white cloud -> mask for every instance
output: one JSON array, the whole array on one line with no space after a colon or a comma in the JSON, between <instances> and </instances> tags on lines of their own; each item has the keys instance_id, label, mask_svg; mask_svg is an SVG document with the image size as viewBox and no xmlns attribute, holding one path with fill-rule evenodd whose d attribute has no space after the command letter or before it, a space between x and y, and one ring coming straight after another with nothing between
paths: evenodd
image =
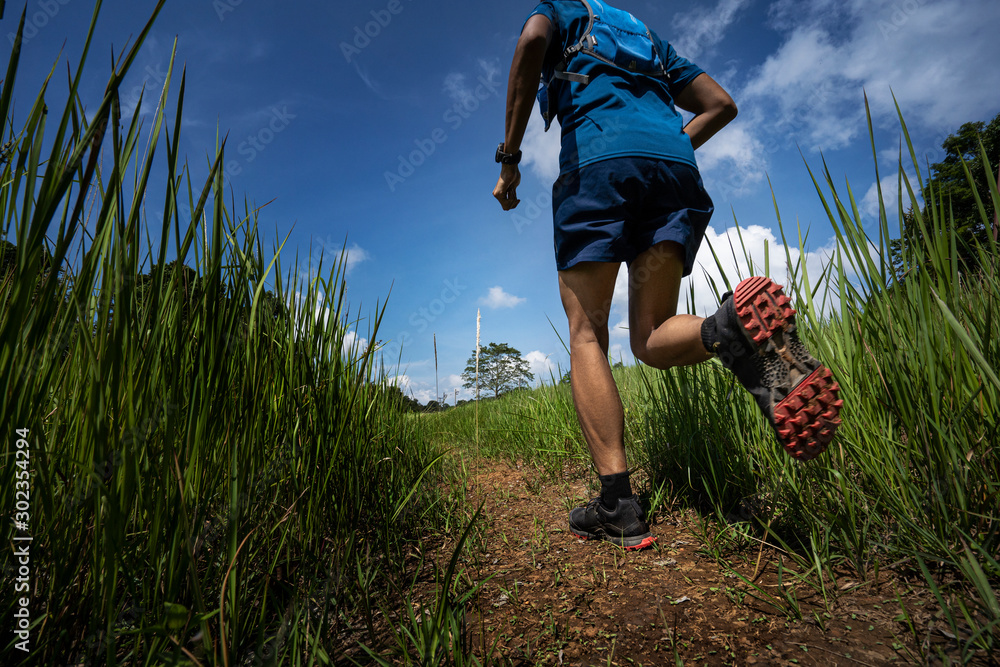
<instances>
[{"instance_id":1,"label":"white cloud","mask_svg":"<svg viewBox=\"0 0 1000 667\"><path fill-rule=\"evenodd\" d=\"M441 379L440 386L443 397L449 405L455 405L456 401L456 389L458 400L472 400L475 396L475 388L467 389L463 387L465 381L459 375L451 374L446 377Z\"/></svg>"},{"instance_id":2,"label":"white cloud","mask_svg":"<svg viewBox=\"0 0 1000 667\"><path fill-rule=\"evenodd\" d=\"M719 233L709 226L702 245L699 249L692 274L682 282L680 291L682 298L678 308L679 312L693 312L701 317L713 314L719 306L718 296L727 290L723 275L727 277L732 288L748 276L765 274L765 255L768 259L770 277L786 288L786 292L795 298L790 289L792 282L801 283L804 269L813 289L835 250L835 240L823 248L803 253L798 247L786 248L770 229L756 225L738 229L734 225ZM817 308L826 300L826 309L830 308L836 295L820 293L815 297ZM694 303L689 302L692 284L694 288ZM789 263L795 270L795 280L793 281ZM719 259L718 265L712 253L712 247Z\"/></svg>"},{"instance_id":3,"label":"white cloud","mask_svg":"<svg viewBox=\"0 0 1000 667\"><path fill-rule=\"evenodd\" d=\"M480 299L479 303L493 309L512 308L525 302L525 298L519 297L506 293L500 285L489 289L488 295Z\"/></svg>"},{"instance_id":4,"label":"white cloud","mask_svg":"<svg viewBox=\"0 0 1000 667\"><path fill-rule=\"evenodd\" d=\"M400 388L403 394L412 398L423 404L435 399L433 386L428 387L425 383L416 382L409 376L405 374L400 374L390 378L387 378L387 382Z\"/></svg>"},{"instance_id":5,"label":"white cloud","mask_svg":"<svg viewBox=\"0 0 1000 667\"><path fill-rule=\"evenodd\" d=\"M372 258L369 253L358 245L354 244L349 248L337 253L334 261L338 263L342 261L345 263L347 273L349 273L361 263Z\"/></svg>"},{"instance_id":6,"label":"white cloud","mask_svg":"<svg viewBox=\"0 0 1000 667\"><path fill-rule=\"evenodd\" d=\"M627 265L623 263L619 268L612 299L612 304L609 316L609 335L611 339L628 339L629 333L628 310L628 272Z\"/></svg>"},{"instance_id":7,"label":"white cloud","mask_svg":"<svg viewBox=\"0 0 1000 667\"><path fill-rule=\"evenodd\" d=\"M787 249L769 228L757 225L739 228L731 226L720 232L711 227L707 229L705 239L699 249L692 274L681 281L678 313L692 312L703 317L716 313L719 305L719 298L727 289L724 274L733 288L746 277L765 274L765 247L771 277L785 288L787 293L795 300L799 296L791 288L792 282L802 285L803 269L807 273L811 287L815 290L824 269L833 257L836 249L836 240L832 239L826 246L803 253L797 246ZM609 318L610 347L609 354L613 363L622 360L626 365L636 362L630 350L628 324L628 268L623 264L617 277ZM837 294L823 288L814 297L815 306L827 314L840 303ZM721 272L712 253L713 247L722 267ZM849 266L844 266L850 279L854 275ZM873 244L868 250L877 255L877 248ZM789 267L789 260L794 269L794 282ZM694 302L689 299L693 284Z\"/></svg>"},{"instance_id":8,"label":"white cloud","mask_svg":"<svg viewBox=\"0 0 1000 667\"><path fill-rule=\"evenodd\" d=\"M776 147L791 147L798 143L809 149L834 149L846 146L864 127L861 84L845 80L841 69L846 55L830 42L830 35L823 29L810 27L794 31L785 43L759 67L740 95L754 110L749 119L753 126L773 132L777 142ZM769 122L765 119L769 115L773 116Z\"/></svg>"},{"instance_id":9,"label":"white cloud","mask_svg":"<svg viewBox=\"0 0 1000 667\"><path fill-rule=\"evenodd\" d=\"M446 94L455 102L461 105L472 101L475 97L473 91L466 85L466 75L458 72L448 73L444 80L443 87Z\"/></svg>"},{"instance_id":10,"label":"white cloud","mask_svg":"<svg viewBox=\"0 0 1000 667\"><path fill-rule=\"evenodd\" d=\"M306 335L309 324L310 307L312 311L313 326L326 326L331 314L330 309L324 305L325 300L323 295L318 289L313 294L312 301L310 305L308 293L297 291L289 297L285 301L297 325L298 335Z\"/></svg>"},{"instance_id":11,"label":"white cloud","mask_svg":"<svg viewBox=\"0 0 1000 667\"><path fill-rule=\"evenodd\" d=\"M354 331L349 331L345 333L342 345L342 351L345 355L352 356L359 356L364 353L368 345L368 339L361 337Z\"/></svg>"},{"instance_id":12,"label":"white cloud","mask_svg":"<svg viewBox=\"0 0 1000 667\"><path fill-rule=\"evenodd\" d=\"M547 183L553 183L559 174L559 156L561 148L561 132L558 120L554 119L548 132L544 132L544 122L539 113L537 100L534 106L520 147L523 153L522 162L523 167L529 168L539 179Z\"/></svg>"},{"instance_id":13,"label":"white cloud","mask_svg":"<svg viewBox=\"0 0 1000 667\"><path fill-rule=\"evenodd\" d=\"M895 123L893 93L910 125L918 123L933 132L957 127L962 123L997 113L996 89L1000 88L1000 69L985 64L1000 61L1000 43L995 38L995 26L1000 24L1000 3L990 0L884 0L833 2L822 0L791 3L783 0L770 6L774 25L787 33L782 45L754 72L744 89L734 96L739 104L755 108L754 121L763 128L769 120L771 135L784 144L829 150L846 146L865 132L863 94L866 90L876 122Z\"/></svg>"},{"instance_id":14,"label":"white cloud","mask_svg":"<svg viewBox=\"0 0 1000 667\"><path fill-rule=\"evenodd\" d=\"M609 358L612 365L619 363L626 365L632 365L636 362L633 356L632 356L630 348L622 344L617 343L609 345Z\"/></svg>"},{"instance_id":15,"label":"white cloud","mask_svg":"<svg viewBox=\"0 0 1000 667\"><path fill-rule=\"evenodd\" d=\"M554 377L556 383L560 380L558 365L549 356L538 350L527 353L523 358L529 363L529 369L534 375L536 385L543 382L550 383Z\"/></svg>"},{"instance_id":16,"label":"white cloud","mask_svg":"<svg viewBox=\"0 0 1000 667\"><path fill-rule=\"evenodd\" d=\"M678 54L692 60L721 41L730 25L736 20L739 13L750 4L752 0L720 0L714 8L699 6L688 13L678 14L673 21L673 31L678 37L671 41Z\"/></svg>"},{"instance_id":17,"label":"white cloud","mask_svg":"<svg viewBox=\"0 0 1000 667\"><path fill-rule=\"evenodd\" d=\"M331 236L324 238L312 238L308 257L300 262L296 267L298 272L295 277L298 281L311 283L318 277L327 278L336 267L342 264L342 270L349 274L360 264L371 259L371 254L356 243L347 248L343 242L336 242Z\"/></svg>"},{"instance_id":18,"label":"white cloud","mask_svg":"<svg viewBox=\"0 0 1000 667\"><path fill-rule=\"evenodd\" d=\"M764 180L768 164L765 148L748 122L738 121L723 129L696 152L697 161L709 192L721 200L729 199L747 194L758 184Z\"/></svg>"},{"instance_id":19,"label":"white cloud","mask_svg":"<svg viewBox=\"0 0 1000 667\"><path fill-rule=\"evenodd\" d=\"M910 208L911 200L906 185L907 180L919 201L922 201L915 174L907 171L904 182L900 183L898 174L883 177L880 182L884 206L890 224L898 224L899 217L898 213L900 201L904 212ZM863 218L870 222L877 222L879 213L878 183L873 182L864 196L858 203L858 209ZM900 198L900 186L902 186L902 194Z\"/></svg>"},{"instance_id":20,"label":"white cloud","mask_svg":"<svg viewBox=\"0 0 1000 667\"><path fill-rule=\"evenodd\" d=\"M298 336L307 336L310 325L317 328L327 328L333 311L326 305L328 301L325 295L317 288L314 294L312 303L308 303L308 294L296 291L286 302L295 322ZM341 348L341 353L346 356L359 356L365 353L369 345L369 339L359 335L355 330L348 330L345 326ZM312 317L310 322L310 308Z\"/></svg>"}]
</instances>

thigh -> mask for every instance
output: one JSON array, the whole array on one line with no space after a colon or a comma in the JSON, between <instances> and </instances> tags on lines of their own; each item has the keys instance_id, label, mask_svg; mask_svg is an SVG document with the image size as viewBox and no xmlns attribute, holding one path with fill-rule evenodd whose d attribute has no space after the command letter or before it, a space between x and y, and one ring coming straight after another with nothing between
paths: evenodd
<instances>
[{"instance_id":1,"label":"thigh","mask_svg":"<svg viewBox=\"0 0 1000 667\"><path fill-rule=\"evenodd\" d=\"M657 244L640 254L629 266L629 314L630 338L634 341L645 342L649 337L650 333L677 312L680 285L685 267L685 247L674 241L664 241Z\"/></svg>"},{"instance_id":2,"label":"thigh","mask_svg":"<svg viewBox=\"0 0 1000 667\"><path fill-rule=\"evenodd\" d=\"M559 271L558 276L561 300L569 321L571 344L596 339L606 351L608 346L608 322L615 284L620 266L619 262L581 262L566 270Z\"/></svg>"}]
</instances>

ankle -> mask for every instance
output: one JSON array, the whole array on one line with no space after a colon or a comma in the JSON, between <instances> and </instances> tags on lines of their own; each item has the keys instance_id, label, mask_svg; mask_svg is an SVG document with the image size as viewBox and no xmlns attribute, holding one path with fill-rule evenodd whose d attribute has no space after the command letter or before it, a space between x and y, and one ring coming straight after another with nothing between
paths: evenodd
<instances>
[{"instance_id":1,"label":"ankle","mask_svg":"<svg viewBox=\"0 0 1000 667\"><path fill-rule=\"evenodd\" d=\"M618 500L622 498L628 498L633 496L630 480L630 472L626 470L625 472L610 475L598 476L602 487L600 496L602 505L607 509L612 511L616 509L618 504Z\"/></svg>"},{"instance_id":2,"label":"ankle","mask_svg":"<svg viewBox=\"0 0 1000 667\"><path fill-rule=\"evenodd\" d=\"M704 347L708 353L715 354L718 346L718 337L716 325L715 316L713 315L705 319L701 325L701 340Z\"/></svg>"}]
</instances>

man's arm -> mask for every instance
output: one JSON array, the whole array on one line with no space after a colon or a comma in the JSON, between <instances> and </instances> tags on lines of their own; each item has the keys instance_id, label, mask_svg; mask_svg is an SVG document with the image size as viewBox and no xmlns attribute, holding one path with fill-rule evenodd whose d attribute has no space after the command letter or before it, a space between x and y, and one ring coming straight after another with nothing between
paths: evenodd
<instances>
[{"instance_id":1,"label":"man's arm","mask_svg":"<svg viewBox=\"0 0 1000 667\"><path fill-rule=\"evenodd\" d=\"M696 115L683 129L689 135L692 145L696 150L736 117L738 112L736 104L725 90L707 74L701 73L676 96L675 102L677 107Z\"/></svg>"},{"instance_id":2,"label":"man's arm","mask_svg":"<svg viewBox=\"0 0 1000 667\"><path fill-rule=\"evenodd\" d=\"M526 22L516 47L509 76L506 113L504 152L513 154L518 152L534 104L544 58L552 38L553 26L547 17L535 14ZM503 165L499 180L493 192L505 211L516 207L519 202L516 195L516 189L520 181L520 174L517 165Z\"/></svg>"}]
</instances>

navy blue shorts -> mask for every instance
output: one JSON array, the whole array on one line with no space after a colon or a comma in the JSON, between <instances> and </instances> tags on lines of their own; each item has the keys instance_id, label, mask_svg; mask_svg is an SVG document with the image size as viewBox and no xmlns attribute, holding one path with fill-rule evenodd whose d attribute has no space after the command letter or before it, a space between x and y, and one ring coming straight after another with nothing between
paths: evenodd
<instances>
[{"instance_id":1,"label":"navy blue shorts","mask_svg":"<svg viewBox=\"0 0 1000 667\"><path fill-rule=\"evenodd\" d=\"M613 158L588 165L560 176L553 186L553 208L555 251L558 270L565 270L579 262L590 261L631 263L642 252L663 241L674 241L685 248L684 277L692 272L694 261L714 208L697 169L683 163L647 158Z\"/></svg>"}]
</instances>

